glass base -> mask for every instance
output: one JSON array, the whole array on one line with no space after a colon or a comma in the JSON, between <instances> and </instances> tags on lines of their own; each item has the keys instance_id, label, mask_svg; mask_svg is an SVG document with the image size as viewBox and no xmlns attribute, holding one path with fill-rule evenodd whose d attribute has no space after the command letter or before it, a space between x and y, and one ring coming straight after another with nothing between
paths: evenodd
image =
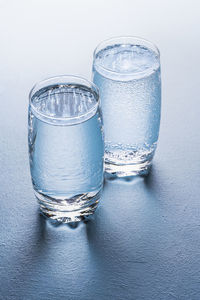
<instances>
[{"instance_id":1,"label":"glass base","mask_svg":"<svg viewBox=\"0 0 200 300\"><path fill-rule=\"evenodd\" d=\"M153 143L152 145L146 144L142 147L135 147L127 144L114 144L110 142L106 142L105 153L105 170L107 178L112 177L130 177L139 175L144 176L148 174L150 169L155 152L157 144Z\"/></svg>"},{"instance_id":2,"label":"glass base","mask_svg":"<svg viewBox=\"0 0 200 300\"><path fill-rule=\"evenodd\" d=\"M35 190L35 194L39 204L42 214L46 217L58 222L66 223L82 221L86 217L94 213L97 207L101 194L101 189L97 192L92 192L84 194L80 194L71 198L65 199L67 198L53 198L39 192Z\"/></svg>"},{"instance_id":3,"label":"glass base","mask_svg":"<svg viewBox=\"0 0 200 300\"><path fill-rule=\"evenodd\" d=\"M147 160L143 162L137 163L130 163L126 164L118 163L118 164L108 160L105 160L105 171L109 177L122 177L139 176L137 175L143 176L147 175L149 172L150 167L152 162L152 158L151 160Z\"/></svg>"}]
</instances>

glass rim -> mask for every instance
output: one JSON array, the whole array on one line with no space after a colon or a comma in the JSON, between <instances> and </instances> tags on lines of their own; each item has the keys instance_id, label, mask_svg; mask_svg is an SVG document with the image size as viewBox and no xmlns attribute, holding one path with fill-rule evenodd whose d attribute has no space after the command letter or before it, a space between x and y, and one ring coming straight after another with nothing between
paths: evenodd
<instances>
[{"instance_id":1,"label":"glass rim","mask_svg":"<svg viewBox=\"0 0 200 300\"><path fill-rule=\"evenodd\" d=\"M70 75L58 75L49 77L35 83L29 93L29 104L32 110L39 116L46 120L49 120L58 122L64 122L68 123L68 122L73 124L80 123L83 118L89 119L91 114L91 117L96 113L92 114L95 110L95 113L97 109L100 105L100 101L99 90L97 86L92 82L85 78L81 76L76 75L72 75L68 74ZM96 102L94 104L87 112L83 113L78 116L60 117L51 116L41 112L36 109L32 101L33 97L37 91L41 90L42 88L47 87L54 84L62 85L75 84L81 84L86 87L91 88L95 95L96 95L95 98ZM89 116L89 118L86 117Z\"/></svg>"},{"instance_id":2,"label":"glass rim","mask_svg":"<svg viewBox=\"0 0 200 300\"><path fill-rule=\"evenodd\" d=\"M132 41L134 40L140 42L141 44L144 43L149 44L149 48L148 46L146 47L151 49L150 46L151 46L153 51L154 51L158 58L159 64L160 66L160 52L157 46L152 42L147 39L142 38L138 36L134 36L126 35L128 36L123 35L125 36L115 36L102 41L97 45L93 52L93 63L95 64L97 54L98 54L100 50L102 50L106 48L106 44L110 42L111 43L118 40L128 39L128 40ZM140 75L151 73L152 70L155 70L151 67L144 71L123 73L125 74L122 75L125 77L132 76L134 77ZM118 71L115 71L111 69L107 68L102 65L98 65L98 67L112 74L122 74ZM104 45L105 43L105 47L101 47ZM127 44L129 43L125 43L123 44Z\"/></svg>"}]
</instances>

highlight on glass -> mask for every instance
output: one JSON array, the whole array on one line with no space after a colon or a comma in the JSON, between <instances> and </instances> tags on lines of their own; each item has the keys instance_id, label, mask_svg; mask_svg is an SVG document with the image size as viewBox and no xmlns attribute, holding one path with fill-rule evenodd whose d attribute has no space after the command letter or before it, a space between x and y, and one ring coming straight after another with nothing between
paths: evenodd
<instances>
[{"instance_id":1,"label":"highlight on glass","mask_svg":"<svg viewBox=\"0 0 200 300\"><path fill-rule=\"evenodd\" d=\"M94 50L93 65L93 82L99 87L103 115L105 136L105 170L108 174L121 177L127 176L147 174L156 150L159 132L160 121L161 99L160 55L158 48L149 41L135 37L116 37L103 42Z\"/></svg>"},{"instance_id":2,"label":"highlight on glass","mask_svg":"<svg viewBox=\"0 0 200 300\"><path fill-rule=\"evenodd\" d=\"M39 203L42 213L51 219L66 223L82 220L84 217L94 213L100 198L103 181L103 166L104 148L102 122L99 100L99 95L98 88L92 83L80 77L67 75L50 78L40 82L34 86L30 93L29 98L28 137L30 165L31 174L34 191Z\"/></svg>"}]
</instances>

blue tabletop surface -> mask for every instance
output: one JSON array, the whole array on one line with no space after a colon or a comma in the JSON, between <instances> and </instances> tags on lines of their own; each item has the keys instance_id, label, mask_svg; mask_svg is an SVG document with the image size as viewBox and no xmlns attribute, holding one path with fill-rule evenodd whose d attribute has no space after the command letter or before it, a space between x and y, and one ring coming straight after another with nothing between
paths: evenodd
<instances>
[{"instance_id":1,"label":"blue tabletop surface","mask_svg":"<svg viewBox=\"0 0 200 300\"><path fill-rule=\"evenodd\" d=\"M52 0L46 1L9 1L1 0L0 5L0 99L0 261L0 300L44 300L48 299L91 300L127 300L174 300L200 300L200 140L199 136L200 122L200 77L199 73L200 63L199 21L200 17L198 1L144 1L77 1ZM151 172L147 178L135 178L129 181L119 180L106 180L102 197L98 210L92 219L86 223L81 223L75 228L66 225L54 226L39 215L37 202L34 197L30 177L27 150L27 119L28 93L34 83L47 77L59 74L75 74L90 78L93 50L100 41L115 35L132 35L141 36L155 42L161 51L162 77L162 117L159 143Z\"/></svg>"}]
</instances>

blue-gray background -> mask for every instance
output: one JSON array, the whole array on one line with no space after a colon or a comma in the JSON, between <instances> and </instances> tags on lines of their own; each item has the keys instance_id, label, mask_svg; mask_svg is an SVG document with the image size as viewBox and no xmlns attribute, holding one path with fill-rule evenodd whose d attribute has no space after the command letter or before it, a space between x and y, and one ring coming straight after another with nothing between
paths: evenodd
<instances>
[{"instance_id":1,"label":"blue-gray background","mask_svg":"<svg viewBox=\"0 0 200 300\"><path fill-rule=\"evenodd\" d=\"M0 0L0 194L0 300L65 299L73 300L136 299L161 299L200 300L200 178L199 98L200 90L200 10L199 1L190 0L170 0L166 1L152 0L96 0L90 1L44 0L24 1ZM94 219L73 229L67 226L53 227L39 215L30 180L27 150L27 115L28 93L34 83L47 77L60 74L75 74L91 78L92 51L100 41L116 35L134 35L144 37L156 43L161 52L162 74L162 118L159 145L150 176L145 180L138 178L130 182L106 181L102 200Z\"/></svg>"}]
</instances>

